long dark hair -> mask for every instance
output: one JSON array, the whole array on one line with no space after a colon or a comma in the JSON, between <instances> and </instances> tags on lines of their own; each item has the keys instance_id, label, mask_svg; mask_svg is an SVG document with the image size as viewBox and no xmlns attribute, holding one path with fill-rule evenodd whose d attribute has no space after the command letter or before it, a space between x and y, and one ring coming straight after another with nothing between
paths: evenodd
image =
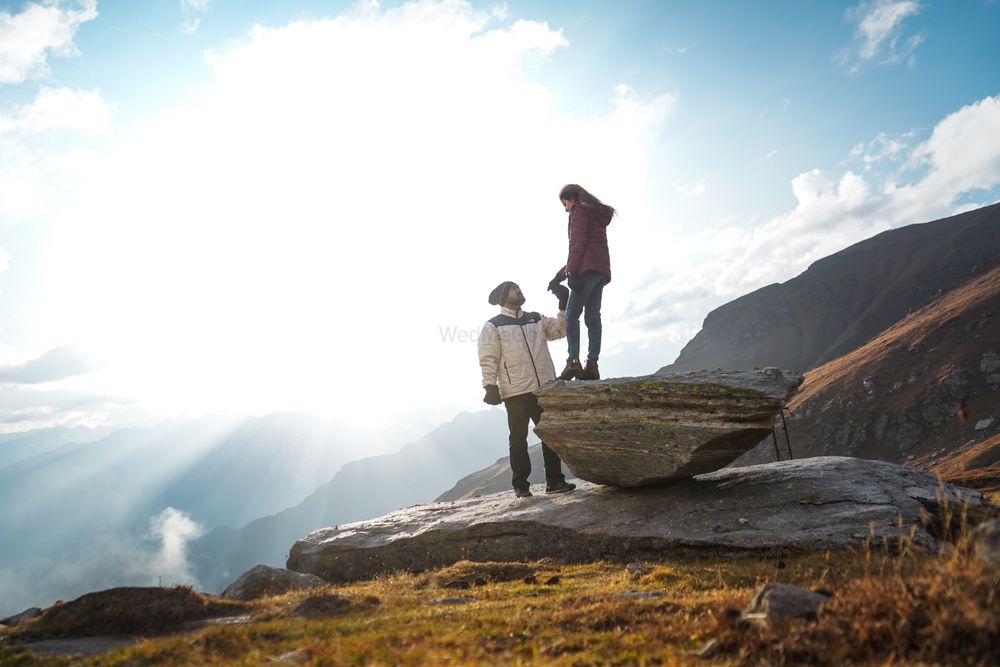
<instances>
[{"instance_id":1,"label":"long dark hair","mask_svg":"<svg viewBox=\"0 0 1000 667\"><path fill-rule=\"evenodd\" d=\"M612 216L616 215L616 210L609 205L605 204L578 184L567 184L560 190L559 195L560 202L564 200L578 202L608 213Z\"/></svg>"}]
</instances>

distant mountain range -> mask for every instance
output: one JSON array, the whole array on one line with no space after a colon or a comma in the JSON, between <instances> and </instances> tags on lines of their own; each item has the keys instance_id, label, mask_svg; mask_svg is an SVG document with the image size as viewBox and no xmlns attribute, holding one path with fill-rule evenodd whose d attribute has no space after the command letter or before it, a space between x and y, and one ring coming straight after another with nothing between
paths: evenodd
<instances>
[{"instance_id":1,"label":"distant mountain range","mask_svg":"<svg viewBox=\"0 0 1000 667\"><path fill-rule=\"evenodd\" d=\"M5 467L27 459L35 458L56 449L72 445L98 441L108 436L114 430L109 428L91 428L79 426L77 427L62 427L44 428L0 435L0 472Z\"/></svg>"}]
</instances>

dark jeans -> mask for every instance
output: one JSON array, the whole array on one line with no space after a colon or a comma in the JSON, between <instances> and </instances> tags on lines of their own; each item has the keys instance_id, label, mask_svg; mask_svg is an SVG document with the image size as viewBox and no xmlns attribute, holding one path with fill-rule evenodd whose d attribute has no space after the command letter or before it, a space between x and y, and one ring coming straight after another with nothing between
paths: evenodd
<instances>
[{"instance_id":1,"label":"dark jeans","mask_svg":"<svg viewBox=\"0 0 1000 667\"><path fill-rule=\"evenodd\" d=\"M533 422L537 425L540 420L542 411L535 395L531 393L510 397L504 401L508 417L510 465L513 473L512 486L516 489L529 487L528 478L531 472L531 464L527 449L527 441L529 422ZM546 480L550 484L566 481L561 469L561 461L556 453L542 442L542 448Z\"/></svg>"},{"instance_id":2,"label":"dark jeans","mask_svg":"<svg viewBox=\"0 0 1000 667\"><path fill-rule=\"evenodd\" d=\"M580 317L583 312L588 334L588 360L597 361L601 350L602 327L600 310L604 285L608 282L607 277L597 272L589 271L581 275L583 283L580 289L571 289L566 311L566 327L568 346L568 354L570 358L579 357L580 345Z\"/></svg>"}]
</instances>

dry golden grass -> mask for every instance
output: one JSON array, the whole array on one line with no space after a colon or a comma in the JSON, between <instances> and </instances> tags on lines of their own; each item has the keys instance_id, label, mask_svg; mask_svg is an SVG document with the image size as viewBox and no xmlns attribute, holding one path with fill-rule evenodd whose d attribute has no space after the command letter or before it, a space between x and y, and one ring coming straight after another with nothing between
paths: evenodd
<instances>
[{"instance_id":1,"label":"dry golden grass","mask_svg":"<svg viewBox=\"0 0 1000 667\"><path fill-rule=\"evenodd\" d=\"M708 639L718 638L723 649L711 664L995 664L994 647L1000 645L1000 606L996 577L974 563L962 543L944 558L883 546L846 552L739 558L716 557L649 564L651 573L635 578L618 564L560 565L545 561L526 564L463 564L425 575L397 574L366 582L287 594L253 603L253 622L149 639L135 646L85 660L39 659L17 647L0 648L0 664L178 665L256 665L297 650L304 664L447 664L666 665L703 663L694 655ZM815 622L796 622L781 632L742 626L735 611L744 608L758 585L776 580L835 593ZM295 611L306 599L333 595L345 601L338 614L304 618ZM457 580L472 580L468 590L444 587ZM441 602L465 597L463 605ZM530 568L535 578L518 577Z\"/></svg>"}]
</instances>

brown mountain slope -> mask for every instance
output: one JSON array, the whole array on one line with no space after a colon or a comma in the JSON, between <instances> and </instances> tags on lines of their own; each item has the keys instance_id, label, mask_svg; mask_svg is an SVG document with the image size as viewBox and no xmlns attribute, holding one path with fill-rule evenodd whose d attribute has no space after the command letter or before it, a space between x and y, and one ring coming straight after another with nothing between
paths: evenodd
<instances>
[{"instance_id":1,"label":"brown mountain slope","mask_svg":"<svg viewBox=\"0 0 1000 667\"><path fill-rule=\"evenodd\" d=\"M945 479L959 485L991 492L1000 491L1000 432L984 440L946 455L930 468Z\"/></svg>"},{"instance_id":2,"label":"brown mountain slope","mask_svg":"<svg viewBox=\"0 0 1000 667\"><path fill-rule=\"evenodd\" d=\"M670 372L718 368L747 368L771 366L800 371L811 369L860 347L911 312L1000 263L1000 203L948 218L887 231L813 263L806 272L785 283L770 285L717 308L706 317L702 330L685 346L674 363L660 370Z\"/></svg>"},{"instance_id":3,"label":"brown mountain slope","mask_svg":"<svg viewBox=\"0 0 1000 667\"><path fill-rule=\"evenodd\" d=\"M956 475L980 471L975 475L990 477L981 471L1000 459L1000 266L978 276L908 316L861 347L807 373L798 393L789 404L789 425L794 456L847 455L890 460L939 469L943 474ZM774 446L768 440L737 463L775 459Z\"/></svg>"}]
</instances>

